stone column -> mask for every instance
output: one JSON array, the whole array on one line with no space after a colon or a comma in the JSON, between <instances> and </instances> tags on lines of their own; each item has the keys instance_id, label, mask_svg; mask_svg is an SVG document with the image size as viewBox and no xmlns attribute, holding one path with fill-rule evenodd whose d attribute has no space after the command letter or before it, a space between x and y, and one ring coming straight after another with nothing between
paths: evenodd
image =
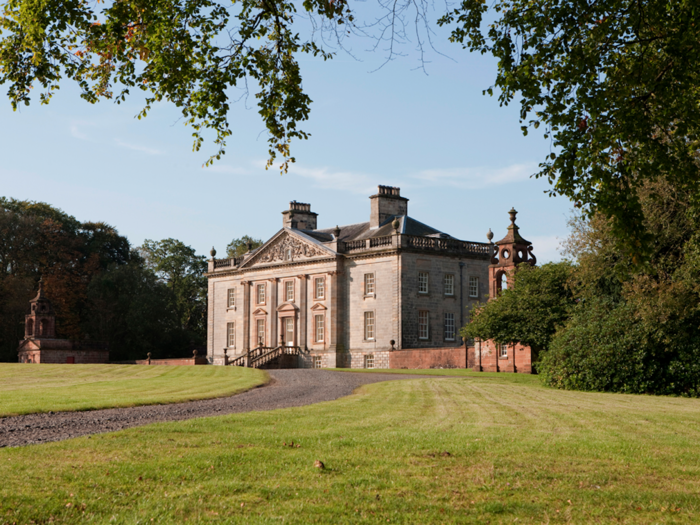
<instances>
[{"instance_id":1,"label":"stone column","mask_svg":"<svg viewBox=\"0 0 700 525\"><path fill-rule=\"evenodd\" d=\"M242 350L247 352L250 348L250 323L251 321L250 316L250 287L251 283L248 281L242 281L241 284L243 287L243 340L244 346Z\"/></svg>"},{"instance_id":2,"label":"stone column","mask_svg":"<svg viewBox=\"0 0 700 525\"><path fill-rule=\"evenodd\" d=\"M339 271L330 271L328 274L328 291L329 295L328 299L329 311L327 315L327 321L329 324L329 344L327 348L328 354L328 366L337 366L337 359L336 355L339 345L342 347L341 333L339 333L340 323L340 304Z\"/></svg>"},{"instance_id":3,"label":"stone column","mask_svg":"<svg viewBox=\"0 0 700 525\"><path fill-rule=\"evenodd\" d=\"M299 317L298 321L299 325L298 330L298 344L303 351L307 350L307 322L308 300L308 291L307 284L309 275L303 274L298 276L297 276L300 282L299 291Z\"/></svg>"},{"instance_id":4,"label":"stone column","mask_svg":"<svg viewBox=\"0 0 700 525\"><path fill-rule=\"evenodd\" d=\"M271 288L270 293L270 341L269 346L274 347L278 345L278 316L277 312L278 298L278 278L271 278L269 280Z\"/></svg>"}]
</instances>

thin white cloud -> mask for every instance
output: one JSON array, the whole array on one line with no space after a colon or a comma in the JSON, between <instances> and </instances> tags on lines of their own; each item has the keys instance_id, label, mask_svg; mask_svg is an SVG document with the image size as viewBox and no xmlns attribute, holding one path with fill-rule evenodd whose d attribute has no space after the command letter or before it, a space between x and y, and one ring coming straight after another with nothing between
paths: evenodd
<instances>
[{"instance_id":1,"label":"thin white cloud","mask_svg":"<svg viewBox=\"0 0 700 525\"><path fill-rule=\"evenodd\" d=\"M358 194L367 195L371 194L376 191L377 183L377 177L362 173L347 171L336 171L326 167L320 168L309 168L297 165L293 165L289 170L291 174L300 176L314 181L314 185L319 188L339 190ZM387 184L387 181L383 181L382 184Z\"/></svg>"},{"instance_id":2,"label":"thin white cloud","mask_svg":"<svg viewBox=\"0 0 700 525\"><path fill-rule=\"evenodd\" d=\"M203 168L210 172L217 173L239 175L248 175L252 173L250 169L245 168L237 166L221 165L216 165L216 164Z\"/></svg>"},{"instance_id":3,"label":"thin white cloud","mask_svg":"<svg viewBox=\"0 0 700 525\"><path fill-rule=\"evenodd\" d=\"M524 164L519 163L501 168L483 167L422 170L411 177L416 180L434 186L447 186L462 189L479 189L491 186L496 186L516 182L526 181L531 175L537 171L537 165L532 163Z\"/></svg>"},{"instance_id":4,"label":"thin white cloud","mask_svg":"<svg viewBox=\"0 0 700 525\"><path fill-rule=\"evenodd\" d=\"M115 139L115 142L118 146L152 155L160 155L164 153L159 150L139 145L130 144L125 142L120 139Z\"/></svg>"},{"instance_id":5,"label":"thin white cloud","mask_svg":"<svg viewBox=\"0 0 700 525\"><path fill-rule=\"evenodd\" d=\"M79 126L85 125L85 123L75 122L70 123L70 132L73 137L83 141L94 142L94 141L91 137L84 133L80 130Z\"/></svg>"}]
</instances>

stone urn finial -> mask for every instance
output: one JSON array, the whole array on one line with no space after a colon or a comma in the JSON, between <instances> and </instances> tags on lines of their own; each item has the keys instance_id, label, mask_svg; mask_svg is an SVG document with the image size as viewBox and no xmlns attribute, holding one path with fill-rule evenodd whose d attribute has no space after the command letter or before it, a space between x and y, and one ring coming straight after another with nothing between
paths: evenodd
<instances>
[{"instance_id":1,"label":"stone urn finial","mask_svg":"<svg viewBox=\"0 0 700 525\"><path fill-rule=\"evenodd\" d=\"M196 358L198 354L198 350L194 349L196 350L193 350L193 357Z\"/></svg>"},{"instance_id":2,"label":"stone urn finial","mask_svg":"<svg viewBox=\"0 0 700 525\"><path fill-rule=\"evenodd\" d=\"M516 211L514 207L513 206L509 212L511 223L514 224L515 224L516 216L518 212Z\"/></svg>"},{"instance_id":3,"label":"stone urn finial","mask_svg":"<svg viewBox=\"0 0 700 525\"><path fill-rule=\"evenodd\" d=\"M491 243L494 236L494 235L490 228L486 235L487 239L488 239L489 243Z\"/></svg>"},{"instance_id":4,"label":"stone urn finial","mask_svg":"<svg viewBox=\"0 0 700 525\"><path fill-rule=\"evenodd\" d=\"M217 253L214 247L212 247L211 251L210 249L210 254L213 260Z\"/></svg>"},{"instance_id":5,"label":"stone urn finial","mask_svg":"<svg viewBox=\"0 0 700 525\"><path fill-rule=\"evenodd\" d=\"M334 230L333 233L335 237L336 240L338 240L341 230L338 225L337 225Z\"/></svg>"},{"instance_id":6,"label":"stone urn finial","mask_svg":"<svg viewBox=\"0 0 700 525\"><path fill-rule=\"evenodd\" d=\"M398 218L395 218L393 222L392 221L392 226L397 234L400 226L400 222Z\"/></svg>"}]
</instances>

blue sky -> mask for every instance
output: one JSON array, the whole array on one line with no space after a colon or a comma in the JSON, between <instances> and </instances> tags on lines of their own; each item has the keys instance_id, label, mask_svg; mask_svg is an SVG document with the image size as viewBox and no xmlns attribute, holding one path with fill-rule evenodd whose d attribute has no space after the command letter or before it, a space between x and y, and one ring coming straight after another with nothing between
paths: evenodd
<instances>
[{"instance_id":1,"label":"blue sky","mask_svg":"<svg viewBox=\"0 0 700 525\"><path fill-rule=\"evenodd\" d=\"M176 108L166 102L154 108L144 120L135 119L142 100L136 96L120 106L108 101L93 106L79 99L77 88L66 83L48 107L36 103L13 113L8 100L0 104L1 129L0 195L49 203L84 221L103 221L113 225L137 247L144 239L178 238L204 255L214 245L221 255L230 239L247 234L268 240L282 225L281 213L291 200L310 203L321 228L369 220L369 198L379 184L398 186L409 201L410 216L461 239L483 242L490 227L497 239L505 235L510 207L516 207L522 235L533 242L539 261L558 260L558 242L566 236L571 203L563 197L548 198L546 182L529 178L550 149L540 134L521 135L517 106L501 108L496 97L482 96L482 90L493 84L497 65L492 58L471 53L447 41L447 32L440 29L433 38L440 53L428 53L427 75L419 69L418 53L410 43L401 50L408 55L383 65L385 53L366 51L373 43L359 38L345 42L359 61L341 52L330 63L303 57L304 86L313 100L311 119L300 127L311 133L310 140L291 144L298 163L284 176L274 169L266 170L267 138L252 96L233 105L230 116L233 132L224 157L209 168L201 167L215 147L206 143L200 152L192 153L191 129L184 127Z\"/></svg>"}]
</instances>

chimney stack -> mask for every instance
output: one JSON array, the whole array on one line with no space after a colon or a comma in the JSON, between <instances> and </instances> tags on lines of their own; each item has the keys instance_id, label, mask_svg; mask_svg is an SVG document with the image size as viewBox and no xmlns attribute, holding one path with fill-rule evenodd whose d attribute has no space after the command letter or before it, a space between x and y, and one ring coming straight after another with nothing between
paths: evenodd
<instances>
[{"instance_id":1,"label":"chimney stack","mask_svg":"<svg viewBox=\"0 0 700 525\"><path fill-rule=\"evenodd\" d=\"M317 213L311 212L310 208L310 204L292 201L288 210L282 212L283 216L283 226L287 228L306 230L317 230Z\"/></svg>"},{"instance_id":2,"label":"chimney stack","mask_svg":"<svg viewBox=\"0 0 700 525\"><path fill-rule=\"evenodd\" d=\"M400 216L407 215L407 204L409 199L400 196L400 188L380 185L378 188L378 193L370 197L371 201L370 229L375 229L382 225L388 220L394 216Z\"/></svg>"}]
</instances>

